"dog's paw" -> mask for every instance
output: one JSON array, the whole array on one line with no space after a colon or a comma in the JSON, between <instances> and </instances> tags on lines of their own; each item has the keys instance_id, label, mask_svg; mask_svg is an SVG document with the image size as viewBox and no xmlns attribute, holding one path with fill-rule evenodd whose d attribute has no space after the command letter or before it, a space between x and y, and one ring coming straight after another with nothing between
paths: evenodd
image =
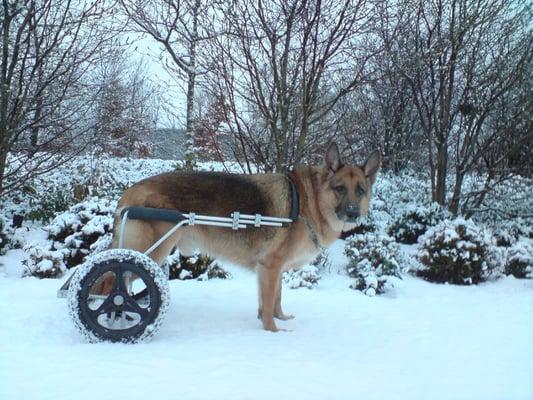
<instances>
[{"instance_id":1,"label":"dog's paw","mask_svg":"<svg viewBox=\"0 0 533 400\"><path fill-rule=\"evenodd\" d=\"M279 328L275 327L275 329L264 329L267 331L275 333L282 332L293 332L293 330L284 328Z\"/></svg>"},{"instance_id":2,"label":"dog's paw","mask_svg":"<svg viewBox=\"0 0 533 400\"><path fill-rule=\"evenodd\" d=\"M295 316L290 314L287 314L282 313L278 314L275 314L274 317L280 320L285 321L290 320L295 318Z\"/></svg>"},{"instance_id":3,"label":"dog's paw","mask_svg":"<svg viewBox=\"0 0 533 400\"><path fill-rule=\"evenodd\" d=\"M276 325L273 319L263 319L262 321L264 330L272 332L278 332L279 330L279 329Z\"/></svg>"}]
</instances>

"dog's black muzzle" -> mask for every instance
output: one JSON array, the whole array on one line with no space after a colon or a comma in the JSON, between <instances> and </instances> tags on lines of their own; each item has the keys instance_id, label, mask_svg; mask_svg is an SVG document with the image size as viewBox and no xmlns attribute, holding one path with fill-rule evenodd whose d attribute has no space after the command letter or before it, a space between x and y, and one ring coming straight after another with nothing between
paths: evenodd
<instances>
[{"instance_id":1,"label":"dog's black muzzle","mask_svg":"<svg viewBox=\"0 0 533 400\"><path fill-rule=\"evenodd\" d=\"M353 205L347 205L344 210L340 211L342 212L337 212L337 216L340 220L344 220L346 222L356 222L357 220L360 216L359 208L357 206Z\"/></svg>"},{"instance_id":2,"label":"dog's black muzzle","mask_svg":"<svg viewBox=\"0 0 533 400\"><path fill-rule=\"evenodd\" d=\"M346 208L346 215L347 219L351 221L351 222L354 221L360 216L359 209L357 206L353 205L347 205Z\"/></svg>"}]
</instances>

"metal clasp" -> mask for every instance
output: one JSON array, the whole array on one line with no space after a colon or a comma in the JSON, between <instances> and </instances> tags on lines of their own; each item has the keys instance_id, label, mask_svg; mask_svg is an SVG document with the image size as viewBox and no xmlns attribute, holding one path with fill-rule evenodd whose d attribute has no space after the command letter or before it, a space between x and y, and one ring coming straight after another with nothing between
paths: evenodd
<instances>
[{"instance_id":1,"label":"metal clasp","mask_svg":"<svg viewBox=\"0 0 533 400\"><path fill-rule=\"evenodd\" d=\"M234 230L238 230L239 228L240 212L233 212L232 215L233 218L232 223L232 229Z\"/></svg>"}]
</instances>

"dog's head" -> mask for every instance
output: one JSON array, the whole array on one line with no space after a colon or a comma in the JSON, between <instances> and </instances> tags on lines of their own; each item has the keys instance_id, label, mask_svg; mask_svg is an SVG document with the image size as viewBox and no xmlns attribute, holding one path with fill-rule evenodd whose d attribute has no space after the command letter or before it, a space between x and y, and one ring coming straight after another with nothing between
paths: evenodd
<instances>
[{"instance_id":1,"label":"dog's head","mask_svg":"<svg viewBox=\"0 0 533 400\"><path fill-rule=\"evenodd\" d=\"M367 215L372 191L372 186L375 181L380 164L380 154L378 150L373 151L362 166L357 166L345 165L342 161L337 145L333 142L328 148L325 157L325 161L322 184L321 197L325 200L322 204L330 209L328 213L333 225L338 227L342 226L342 230L351 229L358 218Z\"/></svg>"}]
</instances>

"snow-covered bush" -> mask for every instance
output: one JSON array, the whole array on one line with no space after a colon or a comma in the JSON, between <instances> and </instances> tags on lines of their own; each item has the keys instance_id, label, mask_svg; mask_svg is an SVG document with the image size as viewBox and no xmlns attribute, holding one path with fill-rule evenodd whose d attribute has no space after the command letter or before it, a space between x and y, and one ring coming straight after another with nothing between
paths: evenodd
<instances>
[{"instance_id":1,"label":"snow-covered bush","mask_svg":"<svg viewBox=\"0 0 533 400\"><path fill-rule=\"evenodd\" d=\"M5 224L3 220L0 215L0 255L4 254L6 248L8 243L8 239L7 232L4 231Z\"/></svg>"},{"instance_id":2,"label":"snow-covered bush","mask_svg":"<svg viewBox=\"0 0 533 400\"><path fill-rule=\"evenodd\" d=\"M69 205L72 204L73 200L69 192L63 187L54 185L47 190L39 192L35 191L31 201L31 208L24 218L34 221L48 221L54 217L58 212L62 212L68 209Z\"/></svg>"},{"instance_id":3,"label":"snow-covered bush","mask_svg":"<svg viewBox=\"0 0 533 400\"><path fill-rule=\"evenodd\" d=\"M487 280L494 280L505 276L505 268L507 261L508 247L493 245L496 241L494 238L491 245L488 248L485 258L486 263L487 267L484 278Z\"/></svg>"},{"instance_id":4,"label":"snow-covered bush","mask_svg":"<svg viewBox=\"0 0 533 400\"><path fill-rule=\"evenodd\" d=\"M0 214L0 255L5 254L6 250L17 249L22 249L26 245L29 228L25 226L17 228L12 225L13 224L8 223L6 219L2 219Z\"/></svg>"},{"instance_id":5,"label":"snow-covered bush","mask_svg":"<svg viewBox=\"0 0 533 400\"><path fill-rule=\"evenodd\" d=\"M376 210L385 212L394 220L404 213L405 205L412 204L424 204L431 196L431 188L429 180L423 175L417 175L408 171L397 175L390 173L380 173L374 185L371 203L371 214Z\"/></svg>"},{"instance_id":6,"label":"snow-covered bush","mask_svg":"<svg viewBox=\"0 0 533 400\"><path fill-rule=\"evenodd\" d=\"M533 279L533 240L529 238L523 238L515 243L508 249L506 266L505 270L506 274L511 274L518 278L526 278Z\"/></svg>"},{"instance_id":7,"label":"snow-covered bush","mask_svg":"<svg viewBox=\"0 0 533 400\"><path fill-rule=\"evenodd\" d=\"M111 241L111 234L113 227L113 214L116 207L116 202L104 199L92 198L70 207L69 211L58 215L46 229L49 233L49 238L53 241L52 248L56 250L65 250L65 257L64 261L68 268L81 264L85 258L89 254L107 249Z\"/></svg>"},{"instance_id":8,"label":"snow-covered bush","mask_svg":"<svg viewBox=\"0 0 533 400\"><path fill-rule=\"evenodd\" d=\"M489 277L492 271L492 267L487 261L491 248L494 244L493 238L489 231L477 225L471 220L466 220L462 218L451 220L444 220L436 226L429 229L419 240L421 247L418 255L422 265L416 274L429 281L442 283L446 282L456 284L475 284L485 280Z\"/></svg>"},{"instance_id":9,"label":"snow-covered bush","mask_svg":"<svg viewBox=\"0 0 533 400\"><path fill-rule=\"evenodd\" d=\"M8 249L22 249L26 246L27 242L27 236L29 231L29 227L24 226L22 227L8 230Z\"/></svg>"},{"instance_id":10,"label":"snow-covered bush","mask_svg":"<svg viewBox=\"0 0 533 400\"><path fill-rule=\"evenodd\" d=\"M354 235L355 234L363 234L376 231L377 227L376 226L376 222L374 219L374 214L370 213L367 217L358 218L358 219L356 223L356 227L352 230Z\"/></svg>"},{"instance_id":11,"label":"snow-covered bush","mask_svg":"<svg viewBox=\"0 0 533 400\"><path fill-rule=\"evenodd\" d=\"M323 274L326 273L331 272L332 268L332 264L327 251L322 251L313 262L298 269L289 270L284 272L282 278L285 285L289 288L293 289L305 287L304 288L312 289L316 287Z\"/></svg>"},{"instance_id":12,"label":"snow-covered bush","mask_svg":"<svg viewBox=\"0 0 533 400\"><path fill-rule=\"evenodd\" d=\"M518 238L507 229L503 228L500 228L493 231L493 235L497 246L508 247L512 245L517 239Z\"/></svg>"},{"instance_id":13,"label":"snow-covered bush","mask_svg":"<svg viewBox=\"0 0 533 400\"><path fill-rule=\"evenodd\" d=\"M368 216L364 217L358 218L355 224L355 227L347 231L341 233L340 238L342 239L346 239L351 236L357 234L363 234L379 230L379 226L377 225L376 216L376 212L369 212Z\"/></svg>"},{"instance_id":14,"label":"snow-covered bush","mask_svg":"<svg viewBox=\"0 0 533 400\"><path fill-rule=\"evenodd\" d=\"M24 248L26 257L22 261L24 268L23 276L32 276L40 278L54 278L61 277L67 268L64 262L65 250L55 250L44 247L31 245Z\"/></svg>"},{"instance_id":15,"label":"snow-covered bush","mask_svg":"<svg viewBox=\"0 0 533 400\"><path fill-rule=\"evenodd\" d=\"M533 218L531 211L533 208L533 179L517 175L508 177L498 184L488 193L481 204L476 205L473 217L476 222L482 223L496 231L501 227L508 228L511 232L517 228L520 230L524 228L530 232L531 238L533 238ZM463 193L482 191L486 181L486 177L482 175L471 175L466 177L463 187ZM519 234L519 236L530 236L527 234Z\"/></svg>"},{"instance_id":16,"label":"snow-covered bush","mask_svg":"<svg viewBox=\"0 0 533 400\"><path fill-rule=\"evenodd\" d=\"M317 266L311 264L296 270L288 270L283 273L283 280L284 284L288 287L292 289L300 288L302 287L310 289L314 288L318 283L321 277Z\"/></svg>"},{"instance_id":17,"label":"snow-covered bush","mask_svg":"<svg viewBox=\"0 0 533 400\"><path fill-rule=\"evenodd\" d=\"M165 262L166 262L169 268L169 279L176 279L185 280L194 279L203 281L204 280L216 278L223 279L230 278L230 274L221 268L217 261L210 258L208 256L197 253L190 257L186 257L176 252L168 257Z\"/></svg>"},{"instance_id":18,"label":"snow-covered bush","mask_svg":"<svg viewBox=\"0 0 533 400\"><path fill-rule=\"evenodd\" d=\"M346 268L349 276L355 278L355 282L350 287L354 289L359 290L370 296L383 293L394 286L394 281L401 277L401 269L398 261L399 255L399 249L397 244L394 239L382 233L368 233L361 235L354 235L346 240L345 254L349 257L349 263Z\"/></svg>"},{"instance_id":19,"label":"snow-covered bush","mask_svg":"<svg viewBox=\"0 0 533 400\"><path fill-rule=\"evenodd\" d=\"M319 273L325 271L329 272L330 271L332 267L332 263L330 259L327 251L321 251L319 255L316 258L311 264L311 265L316 267Z\"/></svg>"},{"instance_id":20,"label":"snow-covered bush","mask_svg":"<svg viewBox=\"0 0 533 400\"><path fill-rule=\"evenodd\" d=\"M450 213L435 202L429 206L411 204L407 206L403 214L397 219L393 223L389 228L388 233L395 238L398 242L406 244L412 244L416 243L419 237L426 232L428 228L436 225L441 221L450 217Z\"/></svg>"},{"instance_id":21,"label":"snow-covered bush","mask_svg":"<svg viewBox=\"0 0 533 400\"><path fill-rule=\"evenodd\" d=\"M533 239L533 221L527 221L522 218L516 218L506 221L501 222L497 225L493 227L494 231L494 235L498 246L503 246L508 247L514 244L519 238L523 237Z\"/></svg>"}]
</instances>

